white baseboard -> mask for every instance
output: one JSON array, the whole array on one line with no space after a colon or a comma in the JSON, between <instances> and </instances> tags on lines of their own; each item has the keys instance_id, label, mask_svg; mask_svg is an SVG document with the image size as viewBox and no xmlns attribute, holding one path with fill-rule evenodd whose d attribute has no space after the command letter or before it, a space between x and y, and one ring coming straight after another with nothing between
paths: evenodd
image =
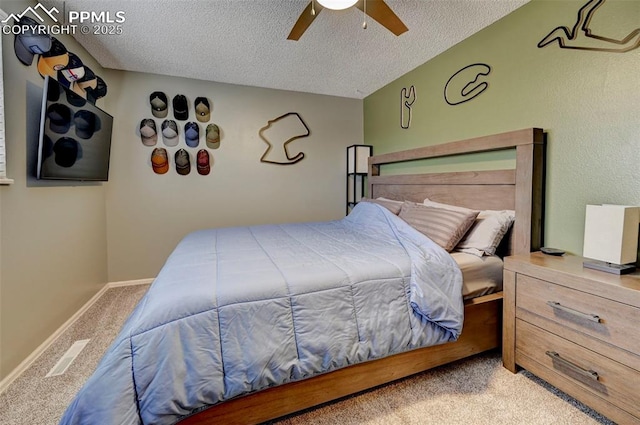
<instances>
[{"instance_id":1,"label":"white baseboard","mask_svg":"<svg viewBox=\"0 0 640 425\"><path fill-rule=\"evenodd\" d=\"M154 278L127 281L111 282L106 284L89 300L74 314L40 345L11 372L0 382L0 395L45 352L56 340L60 336L70 327L91 307L103 296L106 291L112 288L148 284L152 283Z\"/></svg>"},{"instance_id":2,"label":"white baseboard","mask_svg":"<svg viewBox=\"0 0 640 425\"><path fill-rule=\"evenodd\" d=\"M147 284L151 284L154 280L154 278L150 278L146 279L143 279L126 281L112 282L111 282L106 285L110 288L114 288L128 286L142 285Z\"/></svg>"}]
</instances>

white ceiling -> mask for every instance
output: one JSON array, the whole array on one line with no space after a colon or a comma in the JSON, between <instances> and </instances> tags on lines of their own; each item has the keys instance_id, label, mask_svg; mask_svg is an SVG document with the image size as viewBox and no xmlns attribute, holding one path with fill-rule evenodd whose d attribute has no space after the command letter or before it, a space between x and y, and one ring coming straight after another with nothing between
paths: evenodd
<instances>
[{"instance_id":1,"label":"white ceiling","mask_svg":"<svg viewBox=\"0 0 640 425\"><path fill-rule=\"evenodd\" d=\"M309 0L54 0L41 3L56 6L61 10L92 11L124 12L126 20L122 25L123 35L76 35L77 39L103 67L183 77L227 83L338 96L361 99L377 90L521 6L530 0L386 0L388 4L410 30L397 37L372 19L368 18L368 29L362 29L363 12L353 7L344 11L323 10L299 41L287 41L288 34Z\"/></svg>"}]
</instances>

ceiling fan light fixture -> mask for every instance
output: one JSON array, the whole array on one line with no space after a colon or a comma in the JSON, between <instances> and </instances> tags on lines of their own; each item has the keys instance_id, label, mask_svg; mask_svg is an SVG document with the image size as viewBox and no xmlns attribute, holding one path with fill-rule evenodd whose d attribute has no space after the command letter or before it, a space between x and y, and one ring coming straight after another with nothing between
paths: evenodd
<instances>
[{"instance_id":1,"label":"ceiling fan light fixture","mask_svg":"<svg viewBox=\"0 0 640 425\"><path fill-rule=\"evenodd\" d=\"M326 8L334 10L341 10L346 9L355 5L358 0L317 0L319 4Z\"/></svg>"}]
</instances>

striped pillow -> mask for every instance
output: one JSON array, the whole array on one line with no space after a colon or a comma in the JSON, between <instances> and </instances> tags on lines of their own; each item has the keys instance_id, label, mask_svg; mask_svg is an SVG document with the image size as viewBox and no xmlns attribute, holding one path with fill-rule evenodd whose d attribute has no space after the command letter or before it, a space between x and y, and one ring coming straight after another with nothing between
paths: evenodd
<instances>
[{"instance_id":1,"label":"striped pillow","mask_svg":"<svg viewBox=\"0 0 640 425\"><path fill-rule=\"evenodd\" d=\"M429 207L411 202L405 202L402 206L399 216L417 230L424 234L447 251L451 252L456 245L464 236L469 229L474 223L479 211L472 210L468 212L460 211L451 211L438 208Z\"/></svg>"}]
</instances>

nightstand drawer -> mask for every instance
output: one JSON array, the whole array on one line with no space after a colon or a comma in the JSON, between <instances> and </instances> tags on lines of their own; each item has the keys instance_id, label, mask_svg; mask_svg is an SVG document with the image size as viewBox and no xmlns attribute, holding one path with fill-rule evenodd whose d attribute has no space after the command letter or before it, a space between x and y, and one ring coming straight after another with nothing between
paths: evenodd
<instances>
[{"instance_id":1,"label":"nightstand drawer","mask_svg":"<svg viewBox=\"0 0 640 425\"><path fill-rule=\"evenodd\" d=\"M619 406L635 416L640 417L640 372L630 368L528 323L518 319L516 323L516 361L520 364L527 364L530 359L570 381L574 384L601 398Z\"/></svg>"},{"instance_id":2,"label":"nightstand drawer","mask_svg":"<svg viewBox=\"0 0 640 425\"><path fill-rule=\"evenodd\" d=\"M516 316L546 329L549 320L565 328L580 332L633 353L640 353L640 333L637 329L637 325L640 321L640 309L627 305L524 275L518 275L516 294L517 303Z\"/></svg>"}]
</instances>

